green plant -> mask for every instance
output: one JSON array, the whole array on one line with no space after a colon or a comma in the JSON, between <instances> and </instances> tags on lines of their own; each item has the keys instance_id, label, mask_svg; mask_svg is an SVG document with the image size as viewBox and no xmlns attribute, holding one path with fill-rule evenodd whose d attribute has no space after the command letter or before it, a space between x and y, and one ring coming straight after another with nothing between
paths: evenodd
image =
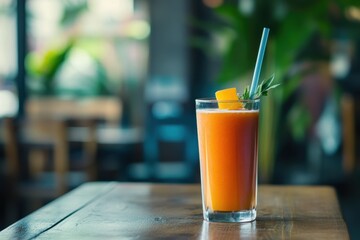
<instances>
[{"instance_id":1,"label":"green plant","mask_svg":"<svg viewBox=\"0 0 360 240\"><path fill-rule=\"evenodd\" d=\"M206 49L214 49L209 52L221 57L222 63L217 79L220 84L231 81L246 81L252 73L254 67L260 39L263 27L270 27L270 32L267 49L263 66L263 75L269 75L274 72L276 76L274 84L282 83L281 87L273 90L271 94L262 100L262 111L260 125L260 154L259 158L262 180L267 181L271 179L275 157L279 146L279 139L277 135L280 125L284 125L284 119L280 119L280 112L284 104L294 93L298 88L305 74L313 68L299 68L300 63L320 61L329 62L329 52L316 49L309 49L314 38L326 43L330 41L336 27L332 15L334 11L341 20L346 8L353 5L359 6L358 0L336 1L320 0L316 1L308 0L295 0L291 1L281 0L266 1L262 0L254 0L251 10L247 10L240 7L238 2L226 2L213 10L218 20L212 23L200 24L210 35L214 41L196 41ZM294 133L300 136L307 126L309 115L305 114L297 114L297 121L290 121L295 129ZM300 103L292 106L300 108L290 111L293 115L304 110Z\"/></svg>"},{"instance_id":2,"label":"green plant","mask_svg":"<svg viewBox=\"0 0 360 240\"><path fill-rule=\"evenodd\" d=\"M79 98L86 97L90 97L109 94L106 84L108 79L103 65L101 61L100 52L105 41L98 37L88 38L74 31L65 30L70 28L74 28L81 17L87 9L87 0L74 1L66 0L62 3L64 8L62 18L57 22L64 31L63 37L55 39L50 43L41 51L37 49L29 52L26 58L26 63L27 71L30 77L28 83L29 89L32 95L47 96L55 96ZM64 66L69 69L70 61L75 52L81 52L89 62L90 61L94 70L91 75L86 75L89 69L76 68L79 74L75 78L67 81L74 81L68 86L60 86L56 82L56 78L59 74ZM31 11L28 14L29 19L36 18Z\"/></svg>"}]
</instances>

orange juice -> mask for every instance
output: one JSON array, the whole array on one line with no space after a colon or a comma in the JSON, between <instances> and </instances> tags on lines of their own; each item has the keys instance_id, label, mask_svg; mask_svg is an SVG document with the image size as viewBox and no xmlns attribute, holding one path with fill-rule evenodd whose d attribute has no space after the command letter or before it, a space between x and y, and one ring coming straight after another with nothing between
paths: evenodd
<instances>
[{"instance_id":1,"label":"orange juice","mask_svg":"<svg viewBox=\"0 0 360 240\"><path fill-rule=\"evenodd\" d=\"M255 209L256 205L257 177L258 128L259 110L247 110L243 109L237 110L197 109L197 122L200 162L203 200L204 208L213 212L232 211L239 211Z\"/></svg>"}]
</instances>

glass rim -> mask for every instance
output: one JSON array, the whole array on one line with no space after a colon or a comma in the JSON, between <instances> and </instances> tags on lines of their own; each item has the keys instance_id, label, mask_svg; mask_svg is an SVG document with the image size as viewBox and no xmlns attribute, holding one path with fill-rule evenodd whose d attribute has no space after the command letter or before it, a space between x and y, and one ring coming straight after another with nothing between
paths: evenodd
<instances>
[{"instance_id":1,"label":"glass rim","mask_svg":"<svg viewBox=\"0 0 360 240\"><path fill-rule=\"evenodd\" d=\"M214 98L198 98L194 100L198 103L231 103L235 102L250 103L256 103L260 102L260 98L251 99L247 99L231 100L217 100L217 99L213 97Z\"/></svg>"}]
</instances>

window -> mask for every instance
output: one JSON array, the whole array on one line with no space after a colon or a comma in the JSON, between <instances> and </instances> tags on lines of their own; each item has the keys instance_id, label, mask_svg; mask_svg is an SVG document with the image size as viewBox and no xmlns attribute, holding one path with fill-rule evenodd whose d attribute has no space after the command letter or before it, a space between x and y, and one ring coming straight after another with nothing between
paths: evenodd
<instances>
[{"instance_id":1,"label":"window","mask_svg":"<svg viewBox=\"0 0 360 240\"><path fill-rule=\"evenodd\" d=\"M14 0L0 0L0 117L7 116L11 116L17 114L18 104L16 93L15 81L14 79L17 71L16 44L16 5Z\"/></svg>"}]
</instances>

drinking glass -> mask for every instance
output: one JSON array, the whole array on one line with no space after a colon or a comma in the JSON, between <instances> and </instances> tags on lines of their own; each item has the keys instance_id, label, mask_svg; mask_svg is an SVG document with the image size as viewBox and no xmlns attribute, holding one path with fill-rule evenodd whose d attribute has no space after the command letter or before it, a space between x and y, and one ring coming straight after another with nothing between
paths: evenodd
<instances>
[{"instance_id":1,"label":"drinking glass","mask_svg":"<svg viewBox=\"0 0 360 240\"><path fill-rule=\"evenodd\" d=\"M258 129L260 100L217 101L216 99L196 99L196 114L201 176L202 200L204 219L210 222L246 222L253 221L256 217L257 193L258 144Z\"/></svg>"}]
</instances>

